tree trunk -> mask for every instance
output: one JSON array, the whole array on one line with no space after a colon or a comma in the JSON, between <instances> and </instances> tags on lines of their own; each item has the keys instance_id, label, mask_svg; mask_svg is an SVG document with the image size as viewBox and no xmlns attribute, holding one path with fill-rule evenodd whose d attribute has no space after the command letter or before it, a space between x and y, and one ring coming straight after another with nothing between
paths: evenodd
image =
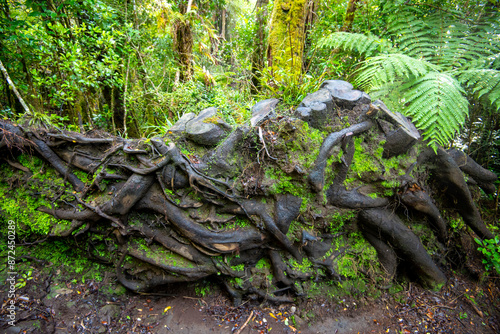
<instances>
[{"instance_id":1,"label":"tree trunk","mask_svg":"<svg viewBox=\"0 0 500 334\"><path fill-rule=\"evenodd\" d=\"M251 78L252 83L251 90L252 94L255 94L259 92L260 84L261 73L264 68L265 64L265 42L266 38L265 33L265 29L267 25L267 16L268 18L267 8L268 0L258 0L256 4L256 22L257 30L254 39L254 50L252 56L252 68L251 66L252 80Z\"/></svg>"},{"instance_id":2,"label":"tree trunk","mask_svg":"<svg viewBox=\"0 0 500 334\"><path fill-rule=\"evenodd\" d=\"M268 63L272 70L274 78L278 80L285 80L289 82L296 82L302 73L303 66L302 62L306 32L305 31L305 26L307 15L308 1L302 0L287 1L279 0L274 3L271 19L267 51L268 59Z\"/></svg>"},{"instance_id":3,"label":"tree trunk","mask_svg":"<svg viewBox=\"0 0 500 334\"><path fill-rule=\"evenodd\" d=\"M348 6L347 8L343 26L340 31L348 32L352 31L351 30L355 15L355 12L357 8L359 0L349 0Z\"/></svg>"},{"instance_id":4,"label":"tree trunk","mask_svg":"<svg viewBox=\"0 0 500 334\"><path fill-rule=\"evenodd\" d=\"M187 6L183 4L179 4L180 11L183 16L183 19L176 18L172 24L173 39L174 49L180 66L179 79L182 81L189 81L191 78L193 73L192 54L193 38L190 21L187 18L187 13L190 9L191 0L190 0Z\"/></svg>"}]
</instances>

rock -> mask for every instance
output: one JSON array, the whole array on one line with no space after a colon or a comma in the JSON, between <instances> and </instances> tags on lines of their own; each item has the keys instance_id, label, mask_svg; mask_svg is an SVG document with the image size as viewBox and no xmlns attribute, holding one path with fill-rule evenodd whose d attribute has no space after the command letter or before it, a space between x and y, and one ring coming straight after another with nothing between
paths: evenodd
<instances>
[{"instance_id":1,"label":"rock","mask_svg":"<svg viewBox=\"0 0 500 334\"><path fill-rule=\"evenodd\" d=\"M250 121L252 127L260 126L263 122L276 116L275 111L275 106L279 103L279 99L272 98L272 99L263 100L255 104L252 108L252 117Z\"/></svg>"},{"instance_id":2,"label":"rock","mask_svg":"<svg viewBox=\"0 0 500 334\"><path fill-rule=\"evenodd\" d=\"M322 129L326 124L333 116L334 103L332 97L330 93L327 89L321 89L316 92L307 95L302 101L295 113L296 117L306 122L311 126L315 128Z\"/></svg>"},{"instance_id":3,"label":"rock","mask_svg":"<svg viewBox=\"0 0 500 334\"><path fill-rule=\"evenodd\" d=\"M49 299L56 298L62 295L65 295L73 293L73 290L66 288L60 288L52 290L51 291L51 292L44 298L48 300Z\"/></svg>"},{"instance_id":4,"label":"rock","mask_svg":"<svg viewBox=\"0 0 500 334\"><path fill-rule=\"evenodd\" d=\"M312 120L311 112L311 108L307 107L298 107L295 111L294 116L299 119L300 119L305 122L310 123Z\"/></svg>"},{"instance_id":5,"label":"rock","mask_svg":"<svg viewBox=\"0 0 500 334\"><path fill-rule=\"evenodd\" d=\"M328 106L324 103L320 102L316 102L309 104L309 107L301 107L297 108L294 116L308 123L312 127L319 129L321 129L325 126L328 121L332 116L332 112L328 110Z\"/></svg>"},{"instance_id":6,"label":"rock","mask_svg":"<svg viewBox=\"0 0 500 334\"><path fill-rule=\"evenodd\" d=\"M238 154L238 145L242 142L244 138L250 131L250 127L246 126L240 126L233 131L230 135L225 138L223 142L219 144L216 150L207 157L204 157L204 160L208 159L210 166L209 170L207 172L213 177L226 176L231 177L236 175L233 174L239 170L232 165L237 163L238 157L233 157Z\"/></svg>"},{"instance_id":7,"label":"rock","mask_svg":"<svg viewBox=\"0 0 500 334\"><path fill-rule=\"evenodd\" d=\"M185 131L187 122L188 122L197 116L193 113L186 113L171 127L170 127L169 131L173 133L181 133Z\"/></svg>"},{"instance_id":8,"label":"rock","mask_svg":"<svg viewBox=\"0 0 500 334\"><path fill-rule=\"evenodd\" d=\"M377 100L371 105L378 109L379 115L380 118L385 120L396 126L396 128L401 127L408 135L410 137L416 140L420 139L420 135L418 131L415 127L405 116L398 112L394 112L388 109L388 108L381 100Z\"/></svg>"},{"instance_id":9,"label":"rock","mask_svg":"<svg viewBox=\"0 0 500 334\"><path fill-rule=\"evenodd\" d=\"M5 331L5 334L17 334L21 332L22 328L17 326L12 326L8 327Z\"/></svg>"},{"instance_id":10,"label":"rock","mask_svg":"<svg viewBox=\"0 0 500 334\"><path fill-rule=\"evenodd\" d=\"M197 144L209 146L214 146L220 142L232 128L226 123L223 120L217 119L213 121L209 118L216 118L217 108L212 107L202 110L200 114L186 123L185 129L188 138Z\"/></svg>"},{"instance_id":11,"label":"rock","mask_svg":"<svg viewBox=\"0 0 500 334\"><path fill-rule=\"evenodd\" d=\"M405 116L398 112L391 112L382 101L377 100L370 105L376 109L377 109L379 118L378 123L382 129L386 136L386 142L383 147L384 147L383 158L390 158L407 152L420 138L420 134L416 128Z\"/></svg>"},{"instance_id":12,"label":"rock","mask_svg":"<svg viewBox=\"0 0 500 334\"><path fill-rule=\"evenodd\" d=\"M101 321L105 321L109 324L112 318L116 318L120 316L121 311L119 306L114 304L109 304L104 306L100 309L98 314Z\"/></svg>"},{"instance_id":13,"label":"rock","mask_svg":"<svg viewBox=\"0 0 500 334\"><path fill-rule=\"evenodd\" d=\"M306 323L302 318L297 315L294 315L294 319L297 327L300 328L304 327L306 324Z\"/></svg>"},{"instance_id":14,"label":"rock","mask_svg":"<svg viewBox=\"0 0 500 334\"><path fill-rule=\"evenodd\" d=\"M333 101L332 96L329 90L323 88L313 93L307 94L307 95L302 101L299 107L311 107L311 105L318 103L324 103L327 107L328 112L331 112L333 109Z\"/></svg>"},{"instance_id":15,"label":"rock","mask_svg":"<svg viewBox=\"0 0 500 334\"><path fill-rule=\"evenodd\" d=\"M321 88L327 89L330 93L336 105L342 108L352 110L356 105L363 104L368 104L371 102L371 98L364 92L357 90L353 90L353 86L349 83L341 80L327 80L322 84Z\"/></svg>"}]
</instances>

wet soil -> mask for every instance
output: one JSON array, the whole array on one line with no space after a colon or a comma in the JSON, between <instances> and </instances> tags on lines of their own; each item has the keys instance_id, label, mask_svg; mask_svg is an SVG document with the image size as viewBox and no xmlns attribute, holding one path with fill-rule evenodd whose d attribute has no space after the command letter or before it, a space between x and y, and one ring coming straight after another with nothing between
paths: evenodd
<instances>
[{"instance_id":1,"label":"wet soil","mask_svg":"<svg viewBox=\"0 0 500 334\"><path fill-rule=\"evenodd\" d=\"M120 334L137 333L187 333L191 334L220 333L252 334L259 333L326 333L330 334L341 333L500 333L500 278L488 277L479 282L460 274L448 273L449 281L439 292L425 290L412 283L402 283L398 292L389 293L386 289L378 297L362 296L355 298L316 297L303 299L294 304L272 304L265 301L248 299L239 307L233 307L231 301L225 292L218 289L216 285L182 284L171 286L146 294L135 294L127 291L117 283L113 273L105 273L103 281L88 280L84 282L77 276L69 278L58 269L47 275L40 263L32 263L32 273L25 286L18 289L13 301L15 305L15 326L9 326L9 311L8 284L4 281L5 273L1 276L0 299L2 306L0 313L0 333L116 333Z\"/></svg>"}]
</instances>

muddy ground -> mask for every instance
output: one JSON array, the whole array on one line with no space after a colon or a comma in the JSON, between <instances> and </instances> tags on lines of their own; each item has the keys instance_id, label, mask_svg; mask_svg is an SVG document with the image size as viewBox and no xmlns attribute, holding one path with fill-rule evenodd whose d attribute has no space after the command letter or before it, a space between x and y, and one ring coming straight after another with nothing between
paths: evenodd
<instances>
[{"instance_id":1,"label":"muddy ground","mask_svg":"<svg viewBox=\"0 0 500 334\"><path fill-rule=\"evenodd\" d=\"M5 281L5 269L2 275L0 329L2 333L164 333L239 333L243 334L268 333L500 333L500 278L491 277L473 280L460 273L448 273L449 281L441 291L435 292L424 290L414 283L403 282L395 289L382 290L378 296L367 295L345 298L339 298L319 294L312 298L306 298L294 304L271 304L261 300L248 299L239 307L233 307L228 295L219 289L215 283L180 284L146 294L130 293L117 283L113 272L105 273L103 281L87 280L83 282L78 275L68 276L63 272L64 268L47 269L50 265L35 262L28 264L33 272L25 279L26 285L18 289L15 300L16 320L14 327L8 325L8 285Z\"/></svg>"}]
</instances>

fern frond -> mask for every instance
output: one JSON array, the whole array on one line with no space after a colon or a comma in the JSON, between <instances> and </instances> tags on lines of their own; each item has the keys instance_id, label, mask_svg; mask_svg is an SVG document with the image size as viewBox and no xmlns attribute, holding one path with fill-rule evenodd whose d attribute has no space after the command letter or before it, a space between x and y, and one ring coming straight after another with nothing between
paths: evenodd
<instances>
[{"instance_id":1,"label":"fern frond","mask_svg":"<svg viewBox=\"0 0 500 334\"><path fill-rule=\"evenodd\" d=\"M424 76L416 79L403 86L405 102L409 105L403 112L408 116L413 117L413 121L418 128L424 131L423 135L424 139L428 140L428 145L435 149L438 144L444 146L454 137L456 132L460 129L468 113L468 101L464 96L464 92L457 80L445 73L431 72Z\"/></svg>"},{"instance_id":2,"label":"fern frond","mask_svg":"<svg viewBox=\"0 0 500 334\"><path fill-rule=\"evenodd\" d=\"M422 76L431 71L439 70L436 66L423 60L413 58L403 54L396 53L392 54L386 54L369 58L364 62L362 67L357 71L358 75L355 80L356 85L363 89L369 90L373 88L378 87L402 78L411 79Z\"/></svg>"},{"instance_id":3,"label":"fern frond","mask_svg":"<svg viewBox=\"0 0 500 334\"><path fill-rule=\"evenodd\" d=\"M477 69L473 70L468 70L460 72L457 79L464 85L471 88L478 98L485 96L493 107L498 111L500 110L500 71L493 69Z\"/></svg>"},{"instance_id":4,"label":"fern frond","mask_svg":"<svg viewBox=\"0 0 500 334\"><path fill-rule=\"evenodd\" d=\"M321 39L318 43L318 47L323 48L340 49L344 51L354 52L367 57L377 53L383 50L392 49L392 46L386 42L375 36L369 36L355 33L339 32L335 32Z\"/></svg>"},{"instance_id":5,"label":"fern frond","mask_svg":"<svg viewBox=\"0 0 500 334\"><path fill-rule=\"evenodd\" d=\"M409 8L405 6L398 9L396 14L391 15L387 32L395 40L395 45L400 52L416 58L424 57L426 60L449 70L459 68L479 58L483 58L499 52L500 45L498 34L491 28L492 24L484 21L491 18L479 18L477 22L464 17L464 14L458 11L450 12L440 12L429 15L424 12L413 7Z\"/></svg>"}]
</instances>

